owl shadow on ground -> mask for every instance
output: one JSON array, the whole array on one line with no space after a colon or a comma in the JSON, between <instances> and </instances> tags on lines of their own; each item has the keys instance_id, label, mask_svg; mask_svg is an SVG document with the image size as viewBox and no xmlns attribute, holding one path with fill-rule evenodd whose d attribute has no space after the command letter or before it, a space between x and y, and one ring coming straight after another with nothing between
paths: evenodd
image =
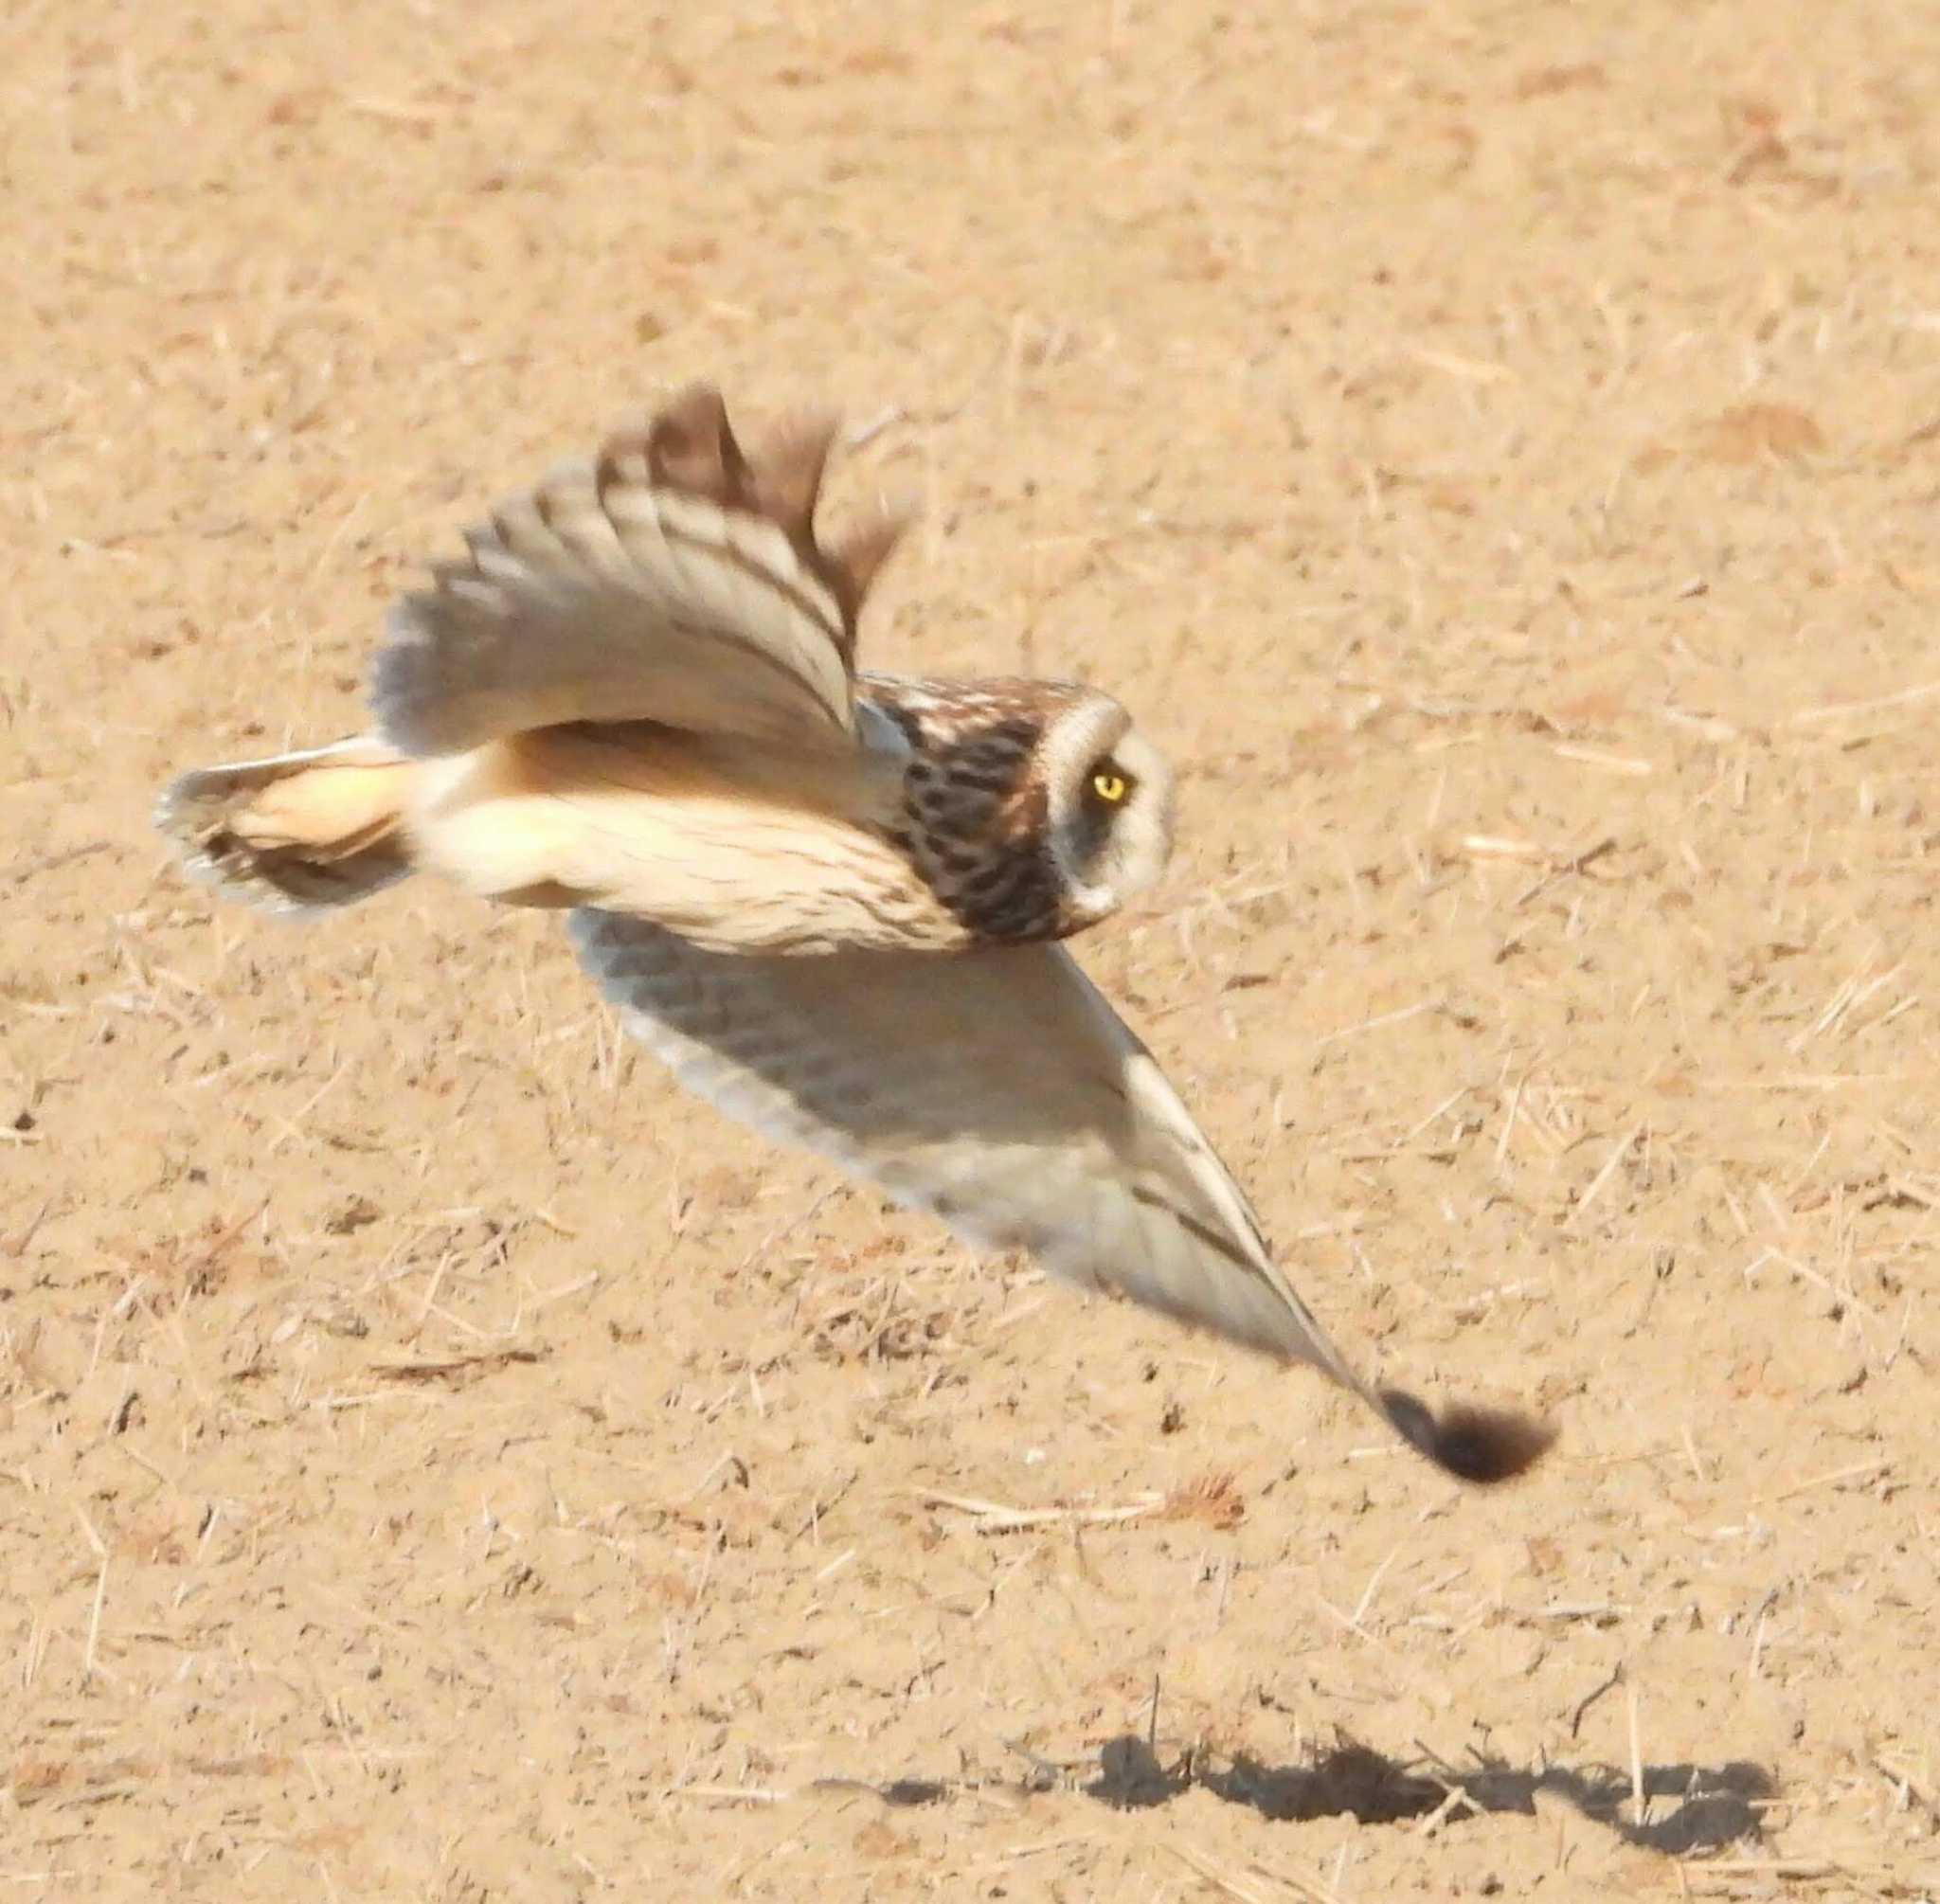
<instances>
[{"instance_id":1,"label":"owl shadow on ground","mask_svg":"<svg viewBox=\"0 0 1940 1904\"><path fill-rule=\"evenodd\" d=\"M1191 1754L1169 1768L1160 1762L1145 1740L1129 1734L1108 1742L1101 1751L1099 1774L1082 1789L1113 1808L1139 1809L1159 1806L1191 1790L1204 1790L1275 1822L1300 1822L1347 1813L1362 1823L1390 1823L1444 1813L1448 1817L1512 1812L1534 1815L1536 1793L1551 1792L1629 1842L1676 1857L1712 1851L1763 1836L1762 1802L1775 1794L1775 1781L1766 1769L1743 1760L1710 1766L1683 1763L1644 1766L1642 1774L1647 1823L1633 1823L1630 1771L1601 1764L1526 1770L1485 1759L1470 1769L1401 1764L1354 1741L1343 1741L1299 1766L1272 1766L1241 1753L1219 1767L1197 1765Z\"/></svg>"},{"instance_id":2,"label":"owl shadow on ground","mask_svg":"<svg viewBox=\"0 0 1940 1904\"><path fill-rule=\"evenodd\" d=\"M1537 1793L1552 1793L1627 1842L1672 1856L1700 1855L1763 1838L1763 1803L1776 1794L1775 1780L1766 1769L1750 1762L1658 1764L1641 1769L1647 1823L1634 1823L1629 1770L1596 1763L1523 1770L1499 1760L1482 1760L1471 1769L1400 1763L1348 1738L1298 1766L1273 1766L1242 1753L1214 1766L1189 1753L1171 1767L1162 1764L1146 1739L1125 1734L1102 1747L1095 1775L1084 1783L1071 1767L1022 1751L1033 1767L1023 1782L1026 1790L1075 1789L1117 1810L1153 1809L1197 1789L1248 1808L1272 1823L1294 1823L1345 1815L1365 1825L1515 1812L1534 1816ZM955 1790L953 1782L908 1778L869 1787L892 1807L946 1803Z\"/></svg>"}]
</instances>

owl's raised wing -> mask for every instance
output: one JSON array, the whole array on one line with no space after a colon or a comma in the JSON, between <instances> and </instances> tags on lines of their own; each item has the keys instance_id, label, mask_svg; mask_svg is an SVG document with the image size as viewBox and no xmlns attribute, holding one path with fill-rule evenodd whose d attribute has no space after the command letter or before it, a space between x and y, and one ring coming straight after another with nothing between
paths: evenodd
<instances>
[{"instance_id":1,"label":"owl's raised wing","mask_svg":"<svg viewBox=\"0 0 1940 1904\"><path fill-rule=\"evenodd\" d=\"M857 614L868 584L893 542L897 525L885 518L828 548L817 540L813 515L834 426L799 430L754 463L742 452L715 390L696 386L639 427L613 436L594 460L565 464L467 532L469 558L436 566L432 587L407 596L393 609L373 674L372 702L383 739L409 755L455 754L514 732L569 722L639 720L797 746L843 749L853 745L853 680Z\"/></svg>"},{"instance_id":2,"label":"owl's raised wing","mask_svg":"<svg viewBox=\"0 0 1940 1904\"><path fill-rule=\"evenodd\" d=\"M1462 1407L1438 1418L1410 1394L1372 1387L1346 1363L1272 1260L1246 1199L1152 1058L1060 944L1001 947L948 960L871 951L791 960L703 953L670 932L631 918L581 907L569 920L580 955L636 1035L692 1090L768 1136L817 1151L982 1248L1029 1249L1056 1276L1088 1290L1115 1290L1144 1305L1281 1358L1308 1362L1365 1400L1425 1455L1464 1479L1489 1482L1522 1471L1550 1443L1550 1430L1520 1417Z\"/></svg>"}]
</instances>

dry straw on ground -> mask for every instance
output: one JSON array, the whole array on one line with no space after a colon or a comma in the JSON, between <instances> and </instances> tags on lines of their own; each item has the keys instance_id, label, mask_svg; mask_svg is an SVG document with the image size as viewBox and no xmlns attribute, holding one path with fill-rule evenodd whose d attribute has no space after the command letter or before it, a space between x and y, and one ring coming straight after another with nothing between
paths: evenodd
<instances>
[{"instance_id":1,"label":"dry straw on ground","mask_svg":"<svg viewBox=\"0 0 1940 1904\"><path fill-rule=\"evenodd\" d=\"M0 1883L10 1897L1930 1897L1940 1894L1940 1501L1933 1438L1935 720L1940 266L1933 241L1940 20L1909 6L1082 8L236 9L17 9L9 42L8 597L0 610ZM1121 691L1185 768L1184 838L1168 888L1086 951L1186 1084L1321 1311L1402 1382L1532 1398L1566 1431L1546 1472L1503 1496L1459 1495L1311 1385L984 1264L685 1103L620 1043L552 929L415 889L303 933L215 910L166 871L144 814L173 766L349 729L383 601L483 501L660 387L707 374L756 411L833 400L855 423L847 491L923 501L868 639L893 664L1085 673Z\"/></svg>"}]
</instances>

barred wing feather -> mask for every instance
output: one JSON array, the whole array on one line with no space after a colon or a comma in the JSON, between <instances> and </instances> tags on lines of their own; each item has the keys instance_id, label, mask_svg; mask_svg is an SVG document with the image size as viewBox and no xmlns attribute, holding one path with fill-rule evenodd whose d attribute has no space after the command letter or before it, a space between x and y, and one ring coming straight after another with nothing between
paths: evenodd
<instances>
[{"instance_id":1,"label":"barred wing feather","mask_svg":"<svg viewBox=\"0 0 1940 1904\"><path fill-rule=\"evenodd\" d=\"M853 672L856 611L890 538L880 527L832 549L817 542L812 518L830 431L799 432L762 464L751 464L733 437L719 395L704 386L688 392L640 427L613 437L596 459L566 463L468 532L469 556L435 568L433 585L397 603L375 669L371 697L382 737L409 755L454 754L515 732L569 722L639 720L800 747L843 749L853 745Z\"/></svg>"},{"instance_id":2,"label":"barred wing feather","mask_svg":"<svg viewBox=\"0 0 1940 1904\"><path fill-rule=\"evenodd\" d=\"M1369 1403L1429 1458L1468 1480L1500 1480L1527 1466L1548 1443L1548 1431L1519 1417L1461 1408L1437 1418L1410 1395L1371 1388L1341 1356L1270 1257L1248 1203L1155 1062L1060 944L1003 947L948 960L871 951L791 960L702 953L663 928L584 907L569 922L580 955L636 1036L690 1088L767 1136L817 1151L907 1206L931 1211L963 1239L988 1249L1026 1248L1058 1277L1086 1289L1116 1291L1145 1306L1270 1355L1313 1365Z\"/></svg>"}]
</instances>

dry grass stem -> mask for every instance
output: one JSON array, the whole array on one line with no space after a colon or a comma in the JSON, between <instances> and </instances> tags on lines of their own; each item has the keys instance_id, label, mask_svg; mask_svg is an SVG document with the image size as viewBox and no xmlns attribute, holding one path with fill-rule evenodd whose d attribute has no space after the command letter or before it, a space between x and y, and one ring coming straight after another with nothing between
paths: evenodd
<instances>
[{"instance_id":1,"label":"dry grass stem","mask_svg":"<svg viewBox=\"0 0 1940 1904\"><path fill-rule=\"evenodd\" d=\"M8 16L7 587L0 613L0 1394L1 1891L51 1898L1011 1897L1936 1899L1940 1211L1939 655L1940 281L1933 260L1940 9L1905 4L1377 7L835 8L525 9L154 5ZM1430 1402L1518 1408L1558 1425L1554 1453L1511 1488L1456 1487L1321 1380L1054 1283L698 1103L596 997L553 911L492 906L429 877L295 920L253 915L180 878L147 814L170 775L360 732L386 615L501 498L695 378L719 383L749 444L810 410L838 419L820 526L834 539L906 494L921 506L860 626L863 668L1085 680L1115 694L1180 774L1166 877L1069 947L1179 1087L1302 1296L1348 1357Z\"/></svg>"}]
</instances>

